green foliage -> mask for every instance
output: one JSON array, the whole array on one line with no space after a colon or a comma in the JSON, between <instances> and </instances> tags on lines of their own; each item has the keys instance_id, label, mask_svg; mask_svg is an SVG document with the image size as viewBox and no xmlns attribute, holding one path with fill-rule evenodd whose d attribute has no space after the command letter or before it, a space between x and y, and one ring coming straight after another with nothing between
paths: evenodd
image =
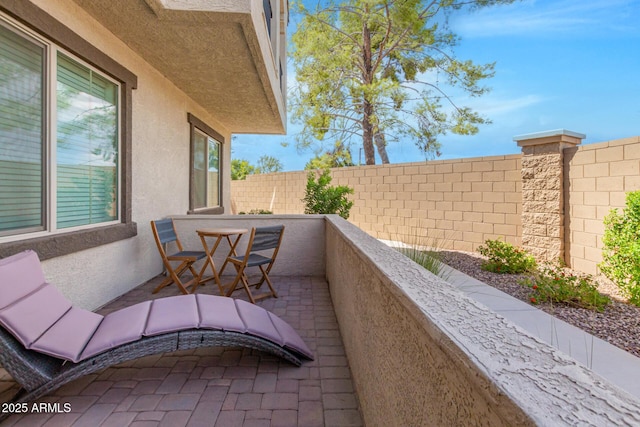
<instances>
[{"instance_id":1,"label":"green foliage","mask_svg":"<svg viewBox=\"0 0 640 427\"><path fill-rule=\"evenodd\" d=\"M425 228L421 227L411 227L409 234L396 237L393 240L402 242L402 246L398 248L400 252L418 264L432 273L446 280L448 275L445 269L446 266L443 261L442 249L447 239L443 240L443 233L440 231L436 231L440 236L438 237Z\"/></svg>"},{"instance_id":2,"label":"green foliage","mask_svg":"<svg viewBox=\"0 0 640 427\"><path fill-rule=\"evenodd\" d=\"M251 215L262 214L273 214L273 212L269 210L259 209L253 209L247 212L241 211L243 212L239 212L239 215L243 215L247 214Z\"/></svg>"},{"instance_id":3,"label":"green foliage","mask_svg":"<svg viewBox=\"0 0 640 427\"><path fill-rule=\"evenodd\" d=\"M522 280L520 283L531 288L532 292L530 300L534 305L543 302L567 304L573 306L602 312L610 300L607 296L599 293L596 286L589 275L577 275L566 273L560 265L542 267L536 271L535 275L529 278Z\"/></svg>"},{"instance_id":4,"label":"green foliage","mask_svg":"<svg viewBox=\"0 0 640 427\"><path fill-rule=\"evenodd\" d=\"M307 184L304 198L302 200L305 204L305 214L337 214L348 220L350 210L354 203L348 199L347 194L353 194L354 190L347 186L329 186L332 179L329 170L325 169L316 181L314 172L309 172L307 176Z\"/></svg>"},{"instance_id":5,"label":"green foliage","mask_svg":"<svg viewBox=\"0 0 640 427\"><path fill-rule=\"evenodd\" d=\"M478 253L489 258L483 262L481 268L488 271L503 274L518 274L533 270L536 266L536 262L533 256L522 249L516 247L509 243L499 240L485 240L485 246L478 247Z\"/></svg>"},{"instance_id":6,"label":"green foliage","mask_svg":"<svg viewBox=\"0 0 640 427\"><path fill-rule=\"evenodd\" d=\"M614 209L604 218L605 232L603 239L604 246L603 253L603 261L599 266L604 275L616 284L630 303L640 306L640 191L626 193L626 204L621 215Z\"/></svg>"},{"instance_id":7,"label":"green foliage","mask_svg":"<svg viewBox=\"0 0 640 427\"><path fill-rule=\"evenodd\" d=\"M255 174L280 172L283 168L283 166L279 159L268 155L263 155L258 159L257 166L251 165L246 159L233 159L231 162L231 180L244 180L248 175Z\"/></svg>"},{"instance_id":8,"label":"green foliage","mask_svg":"<svg viewBox=\"0 0 640 427\"><path fill-rule=\"evenodd\" d=\"M295 67L297 85L290 98L291 119L304 126L298 141L299 148L327 139L349 143L352 138L362 141L366 164L375 164L374 144L383 162L387 162L386 143L410 139L429 157L440 154L438 137L449 132L460 134L476 134L478 125L489 122L468 108L457 105L447 92L454 93L461 91L471 96L480 96L489 90L480 83L494 74L494 64L477 65L470 61L458 60L451 52L458 39L446 26L448 15L454 10L511 3L515 0L450 0L437 2L377 0L356 0L319 3L317 10L309 10L298 0L294 7L303 17L292 37L293 51L291 56Z\"/></svg>"},{"instance_id":9,"label":"green foliage","mask_svg":"<svg viewBox=\"0 0 640 427\"><path fill-rule=\"evenodd\" d=\"M258 160L255 172L259 174L266 173L273 173L282 171L283 166L279 159L272 156L266 155L262 155Z\"/></svg>"},{"instance_id":10,"label":"green foliage","mask_svg":"<svg viewBox=\"0 0 640 427\"><path fill-rule=\"evenodd\" d=\"M322 170L326 169L350 166L354 166L352 160L350 151L341 145L343 144L337 143L333 150L328 151L321 155L318 155L310 160L305 166L304 170L316 170L320 169Z\"/></svg>"},{"instance_id":11,"label":"green foliage","mask_svg":"<svg viewBox=\"0 0 640 427\"><path fill-rule=\"evenodd\" d=\"M440 252L433 250L420 250L416 247L407 247L403 248L398 248L400 252L427 270L436 275L441 276L443 271L444 264Z\"/></svg>"},{"instance_id":12,"label":"green foliage","mask_svg":"<svg viewBox=\"0 0 640 427\"><path fill-rule=\"evenodd\" d=\"M255 167L246 160L242 159L232 159L231 162L231 180L242 180L246 179L246 176L255 173Z\"/></svg>"}]
</instances>

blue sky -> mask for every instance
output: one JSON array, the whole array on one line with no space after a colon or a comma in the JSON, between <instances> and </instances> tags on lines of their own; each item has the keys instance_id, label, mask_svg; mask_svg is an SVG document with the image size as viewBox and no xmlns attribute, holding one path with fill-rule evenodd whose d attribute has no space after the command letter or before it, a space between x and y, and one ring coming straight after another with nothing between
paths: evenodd
<instances>
[{"instance_id":1,"label":"blue sky","mask_svg":"<svg viewBox=\"0 0 640 427\"><path fill-rule=\"evenodd\" d=\"M450 20L450 28L462 38L454 51L457 58L482 63L496 62L494 77L485 82L493 90L480 98L457 98L459 104L470 106L493 123L481 126L479 134L471 136L446 135L440 138L443 159L511 154L521 152L512 138L519 135L556 129L565 129L586 134L585 144L640 135L640 9L640 0L523 0L510 5L487 8L471 13L454 14ZM255 164L261 155L271 155L281 160L285 171L302 170L307 161L315 155L312 151L297 152L295 145L295 136L299 129L289 123L287 136L238 135L232 144L232 159L245 159ZM421 161L425 158L410 141L388 145L388 151L391 163ZM293 15L288 32L294 33L297 20ZM289 85L296 78L289 63ZM354 162L358 161L358 147L352 150Z\"/></svg>"}]
</instances>

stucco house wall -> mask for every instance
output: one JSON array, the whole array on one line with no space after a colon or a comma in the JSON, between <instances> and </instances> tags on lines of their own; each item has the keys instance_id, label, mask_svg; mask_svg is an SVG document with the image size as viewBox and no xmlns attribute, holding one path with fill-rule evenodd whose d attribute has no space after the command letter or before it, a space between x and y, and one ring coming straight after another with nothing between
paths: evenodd
<instances>
[{"instance_id":1,"label":"stucco house wall","mask_svg":"<svg viewBox=\"0 0 640 427\"><path fill-rule=\"evenodd\" d=\"M137 225L137 236L127 239L43 261L46 277L80 308L95 309L159 273L162 267L148 221L172 214L186 214L189 208L190 129L186 113L192 113L223 136L228 143L222 145L222 165L230 165L230 132L212 116L103 26L72 1L58 0L34 0L33 3L137 76L138 84L132 95L133 112L132 143L132 219ZM229 209L230 179L228 173L222 173L223 205Z\"/></svg>"},{"instance_id":2,"label":"stucco house wall","mask_svg":"<svg viewBox=\"0 0 640 427\"><path fill-rule=\"evenodd\" d=\"M132 182L132 220L137 223L138 235L133 238L43 261L46 277L58 286L60 290L76 304L84 308L95 309L159 273L163 269L149 225L150 220L177 213L186 213L189 208L190 129L186 114L190 111L229 140L231 136L227 130L172 83L131 50L121 41L72 2L47 0L35 2L43 9L138 76L138 88L133 91L132 172L135 178ZM223 205L229 206L229 175L223 174ZM223 164L230 165L230 144L223 144ZM79 273L70 275L69 270Z\"/></svg>"}]
</instances>

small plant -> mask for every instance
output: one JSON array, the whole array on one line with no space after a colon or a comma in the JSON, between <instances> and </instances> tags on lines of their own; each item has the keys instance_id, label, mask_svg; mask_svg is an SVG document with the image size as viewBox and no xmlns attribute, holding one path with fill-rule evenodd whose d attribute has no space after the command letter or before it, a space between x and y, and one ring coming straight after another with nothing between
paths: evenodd
<instances>
[{"instance_id":1,"label":"small plant","mask_svg":"<svg viewBox=\"0 0 640 427\"><path fill-rule=\"evenodd\" d=\"M273 214L273 212L268 210L262 209L253 209L247 212L239 212L239 215L252 214Z\"/></svg>"},{"instance_id":2,"label":"small plant","mask_svg":"<svg viewBox=\"0 0 640 427\"><path fill-rule=\"evenodd\" d=\"M407 228L403 227L396 231L390 233L391 240L387 243L392 247L410 259L435 275L447 280L450 272L443 260L443 249L449 242L445 233L441 230L434 230L422 225L422 221L418 224L410 224Z\"/></svg>"},{"instance_id":3,"label":"small plant","mask_svg":"<svg viewBox=\"0 0 640 427\"><path fill-rule=\"evenodd\" d=\"M421 250L416 247L403 247L398 249L400 252L424 268L432 273L445 279L444 268L445 266L442 260L442 257L438 251L434 250Z\"/></svg>"},{"instance_id":4,"label":"small plant","mask_svg":"<svg viewBox=\"0 0 640 427\"><path fill-rule=\"evenodd\" d=\"M530 303L537 304L544 302L555 303L561 303L573 306L602 312L610 300L607 296L599 293L590 275L578 275L566 273L560 265L546 266L538 269L533 276L522 280L520 284L527 286L533 291L530 297Z\"/></svg>"},{"instance_id":5,"label":"small plant","mask_svg":"<svg viewBox=\"0 0 640 427\"><path fill-rule=\"evenodd\" d=\"M619 288L624 296L634 305L640 306L640 191L626 193L626 205L621 215L614 209L604 218L605 232L603 238L604 247L603 252L603 260L599 267L605 276L614 282Z\"/></svg>"},{"instance_id":6,"label":"small plant","mask_svg":"<svg viewBox=\"0 0 640 427\"><path fill-rule=\"evenodd\" d=\"M503 274L518 274L534 270L537 264L533 256L529 254L523 249L516 247L509 243L499 240L486 240L484 246L478 247L478 253L489 258L482 263L481 268L487 271Z\"/></svg>"},{"instance_id":7,"label":"small plant","mask_svg":"<svg viewBox=\"0 0 640 427\"><path fill-rule=\"evenodd\" d=\"M348 219L350 210L354 203L347 198L347 194L353 194L354 190L347 186L329 186L332 179L329 170L325 169L316 181L314 172L309 172L307 176L307 183L305 196L302 200L305 204L305 214L339 214L343 219Z\"/></svg>"},{"instance_id":8,"label":"small plant","mask_svg":"<svg viewBox=\"0 0 640 427\"><path fill-rule=\"evenodd\" d=\"M427 228L416 227L411 229L409 234L398 236L394 240L401 243L397 250L418 264L432 273L446 280L449 274L443 261L442 249L446 241L429 235Z\"/></svg>"}]
</instances>

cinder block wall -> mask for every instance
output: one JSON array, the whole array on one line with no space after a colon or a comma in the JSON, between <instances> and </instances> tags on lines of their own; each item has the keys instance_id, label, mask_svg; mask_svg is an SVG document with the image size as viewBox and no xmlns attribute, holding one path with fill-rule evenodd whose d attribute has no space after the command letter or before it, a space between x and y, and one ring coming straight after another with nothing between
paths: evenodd
<instances>
[{"instance_id":1,"label":"cinder block wall","mask_svg":"<svg viewBox=\"0 0 640 427\"><path fill-rule=\"evenodd\" d=\"M375 237L394 240L404 240L414 237L417 228L431 231L429 236L437 239L439 244L459 250L473 250L486 239L502 237L513 243L519 243L521 202L520 169L520 155L460 159L358 168L346 168L333 171L334 183L342 185L349 185L355 189L354 206L349 220Z\"/></svg>"},{"instance_id":2,"label":"cinder block wall","mask_svg":"<svg viewBox=\"0 0 640 427\"><path fill-rule=\"evenodd\" d=\"M486 240L500 237L518 245L521 232L521 200L520 155L502 156L371 166L349 167L332 170L332 185L347 185L355 190L351 200L355 201L348 220L377 238L397 240L414 237L417 229L430 230L429 237L437 238L437 243L453 249L471 251ZM303 213L307 172L292 172L249 176L245 181L232 181L232 196L234 213L247 212L253 209L266 209L276 213Z\"/></svg>"},{"instance_id":3,"label":"cinder block wall","mask_svg":"<svg viewBox=\"0 0 640 427\"><path fill-rule=\"evenodd\" d=\"M333 185L348 185L356 191L351 198L355 202L348 220L376 238L395 240L408 240L415 236L416 230L429 230L429 236L436 238L439 245L457 250L474 251L487 239L503 238L516 245L522 245L522 154L512 155L332 169ZM568 265L590 274L598 274L597 265L601 260L602 238L604 231L603 219L611 209L624 207L626 192L640 190L640 136L569 148L564 149L563 177L564 233L564 258ZM304 212L304 206L301 200L304 196L307 171L250 176L244 181L231 181L233 213L255 209L268 209L277 214L295 214Z\"/></svg>"},{"instance_id":4,"label":"cinder block wall","mask_svg":"<svg viewBox=\"0 0 640 427\"><path fill-rule=\"evenodd\" d=\"M565 258L568 264L577 269L590 274L598 274L597 264L602 260L602 237L604 233L603 218L614 208L621 210L625 205L625 193L640 190L640 137L636 137L581 146L565 150L564 174L565 210L568 214L565 220Z\"/></svg>"},{"instance_id":5,"label":"cinder block wall","mask_svg":"<svg viewBox=\"0 0 640 427\"><path fill-rule=\"evenodd\" d=\"M248 213L256 209L268 210L276 214L304 214L304 205L301 200L304 196L306 184L306 172L299 172L273 173L269 174L251 175L244 180L232 181L231 194L232 214Z\"/></svg>"}]
</instances>

